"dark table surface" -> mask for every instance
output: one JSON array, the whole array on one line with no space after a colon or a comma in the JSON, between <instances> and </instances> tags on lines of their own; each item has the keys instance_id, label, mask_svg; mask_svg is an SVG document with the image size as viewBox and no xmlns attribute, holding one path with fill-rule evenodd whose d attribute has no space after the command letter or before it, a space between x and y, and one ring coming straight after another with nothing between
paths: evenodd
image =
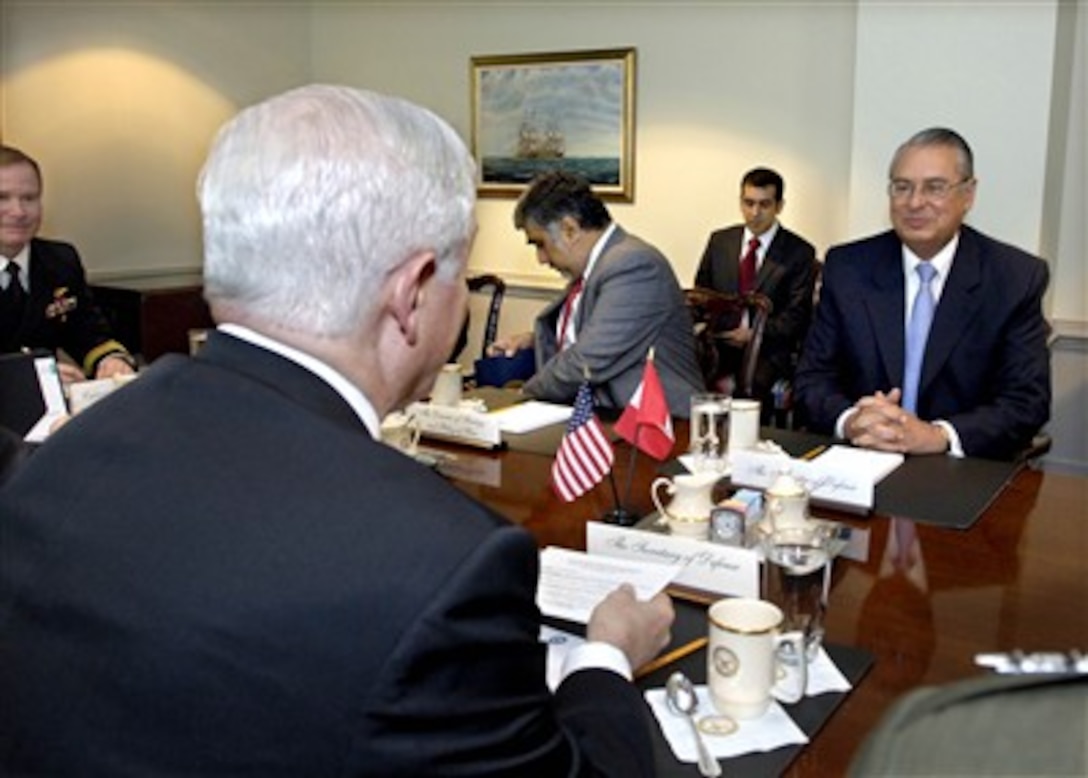
<instances>
[{"instance_id":1,"label":"dark table surface","mask_svg":"<svg viewBox=\"0 0 1088 778\"><path fill-rule=\"evenodd\" d=\"M940 457L909 459L893 477L897 500L907 500L908 509L889 516L878 487L876 512L867 518L815 510L815 515L840 520L868 535L868 553L863 561L841 559L835 564L829 603L826 640L835 656L874 660L852 692L837 701L822 727L805 748L780 750L774 771L796 776L842 775L862 740L896 699L920 685L936 684L983 674L972 660L978 652L1088 649L1088 478L1008 468L999 477L992 463L954 463ZM549 486L552 453L546 445L487 453L449 446L462 463L455 485L532 532L540 544L585 549L585 527L613 508L613 492L608 480L574 503L561 503ZM653 511L648 487L662 465L640 454L632 460L627 445L617 444L615 475L621 494L629 477L633 486L624 506L641 516ZM963 529L930 521L912 521L901 516L920 512L918 505L938 506L949 515L963 515ZM988 493L976 485L965 503L962 473L966 467L992 475ZM677 422L675 457L686 449L687 423ZM677 775L696 774L694 766L682 766L659 752L659 760L678 769ZM725 763L726 774L747 774L741 758ZM694 672L703 660L700 651L681 663ZM471 480L474 468L487 473L486 484Z\"/></svg>"}]
</instances>

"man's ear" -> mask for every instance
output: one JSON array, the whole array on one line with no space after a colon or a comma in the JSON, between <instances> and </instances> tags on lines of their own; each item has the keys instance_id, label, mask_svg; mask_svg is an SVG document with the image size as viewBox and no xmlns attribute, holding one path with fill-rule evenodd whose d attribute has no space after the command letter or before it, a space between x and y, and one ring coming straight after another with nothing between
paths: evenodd
<instances>
[{"instance_id":1,"label":"man's ear","mask_svg":"<svg viewBox=\"0 0 1088 778\"><path fill-rule=\"evenodd\" d=\"M559 226L560 233L568 243L572 243L582 231L579 223L572 215L565 215L560 219Z\"/></svg>"},{"instance_id":2,"label":"man's ear","mask_svg":"<svg viewBox=\"0 0 1088 778\"><path fill-rule=\"evenodd\" d=\"M418 339L420 322L419 314L429 287L429 283L436 271L436 257L434 252L429 250L416 253L398 267L390 277L390 298L388 307L409 345L415 345Z\"/></svg>"}]
</instances>

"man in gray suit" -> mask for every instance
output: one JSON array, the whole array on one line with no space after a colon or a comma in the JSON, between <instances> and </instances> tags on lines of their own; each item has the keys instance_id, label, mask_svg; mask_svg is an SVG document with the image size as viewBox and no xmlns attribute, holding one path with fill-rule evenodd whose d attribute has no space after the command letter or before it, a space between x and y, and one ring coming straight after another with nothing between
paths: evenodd
<instances>
[{"instance_id":1,"label":"man in gray suit","mask_svg":"<svg viewBox=\"0 0 1088 778\"><path fill-rule=\"evenodd\" d=\"M520 348L536 347L537 372L522 388L530 396L556 402L572 402L587 373L594 387L598 407L624 408L641 380L650 347L672 415L688 416L691 394L705 390L696 361L692 321L674 272L660 251L614 224L604 203L594 194L585 178L568 172L554 171L538 176L518 201L514 216L515 225L537 251L538 261L557 270L569 281L565 294L546 307L536 319L534 332L498 340L491 350L511 355Z\"/></svg>"}]
</instances>

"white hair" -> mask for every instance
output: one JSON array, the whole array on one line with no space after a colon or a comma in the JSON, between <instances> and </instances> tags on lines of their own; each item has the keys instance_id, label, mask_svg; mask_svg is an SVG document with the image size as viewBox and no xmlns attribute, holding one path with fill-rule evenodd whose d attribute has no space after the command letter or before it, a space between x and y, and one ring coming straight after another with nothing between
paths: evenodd
<instances>
[{"instance_id":1,"label":"white hair","mask_svg":"<svg viewBox=\"0 0 1088 778\"><path fill-rule=\"evenodd\" d=\"M198 181L197 190L203 216L205 294L211 303L223 302L261 319L319 336L348 335L369 310L385 277L413 254L427 249L436 252L438 277L450 281L459 275L463 252L472 236L475 197L474 164L462 141L444 121L425 109L400 99L346 87L311 85L286 92L245 110L220 130Z\"/></svg>"}]
</instances>

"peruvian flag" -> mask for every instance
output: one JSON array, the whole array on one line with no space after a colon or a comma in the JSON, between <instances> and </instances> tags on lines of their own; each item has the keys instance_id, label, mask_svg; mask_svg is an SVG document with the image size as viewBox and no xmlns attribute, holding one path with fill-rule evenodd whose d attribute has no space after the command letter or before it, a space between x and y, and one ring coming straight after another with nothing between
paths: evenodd
<instances>
[{"instance_id":1,"label":"peruvian flag","mask_svg":"<svg viewBox=\"0 0 1088 778\"><path fill-rule=\"evenodd\" d=\"M651 348L646 363L643 377L627 406L614 426L614 432L641 451L660 461L665 460L671 453L675 440L669 409L653 359L653 349Z\"/></svg>"}]
</instances>

